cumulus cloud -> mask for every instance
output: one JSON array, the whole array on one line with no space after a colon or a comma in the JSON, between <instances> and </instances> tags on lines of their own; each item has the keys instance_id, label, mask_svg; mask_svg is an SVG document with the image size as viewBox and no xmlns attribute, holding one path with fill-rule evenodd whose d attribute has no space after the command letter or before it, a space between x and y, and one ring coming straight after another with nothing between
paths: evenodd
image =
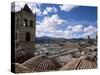
<instances>
[{"instance_id":1,"label":"cumulus cloud","mask_svg":"<svg viewBox=\"0 0 100 75\"><path fill-rule=\"evenodd\" d=\"M89 27L85 27L83 31L85 33L83 35L84 37L90 35L91 36L97 32L97 28L91 25L87 26Z\"/></svg>"},{"instance_id":2,"label":"cumulus cloud","mask_svg":"<svg viewBox=\"0 0 100 75\"><path fill-rule=\"evenodd\" d=\"M66 28L69 30L73 29L72 28L72 26L70 25Z\"/></svg>"},{"instance_id":3,"label":"cumulus cloud","mask_svg":"<svg viewBox=\"0 0 100 75\"><path fill-rule=\"evenodd\" d=\"M52 15L51 17L47 16L42 20L42 22L37 25L36 25L36 34L37 36L40 36L40 35L38 35L39 33L49 33L50 35L52 34L58 34L62 32L61 30L58 31L58 30L56 30L56 27L62 24L62 23L67 22L59 17L57 14L56 15ZM52 33L50 34L50 33ZM47 35L47 34L46 34Z\"/></svg>"},{"instance_id":4,"label":"cumulus cloud","mask_svg":"<svg viewBox=\"0 0 100 75\"><path fill-rule=\"evenodd\" d=\"M85 37L89 35L91 36L96 33L97 29L97 28L92 25L89 25L86 27L85 28L83 24L73 25L66 25L66 27L63 31L63 29L56 29L57 27L62 26L64 25L62 25L63 23L66 24L67 22L67 20L64 20L60 18L57 14L54 15L50 16L52 17L48 16L45 16L41 22L38 21L36 27L36 35L37 37L46 36L60 38L68 38L66 39L71 38L80 38Z\"/></svg>"},{"instance_id":5,"label":"cumulus cloud","mask_svg":"<svg viewBox=\"0 0 100 75\"><path fill-rule=\"evenodd\" d=\"M70 5L64 5L66 4L59 6L62 11L64 11L68 12L75 8L76 7L78 6Z\"/></svg>"},{"instance_id":6,"label":"cumulus cloud","mask_svg":"<svg viewBox=\"0 0 100 75\"><path fill-rule=\"evenodd\" d=\"M43 12L43 15L47 15L48 13L47 9L46 11L45 9Z\"/></svg>"},{"instance_id":7,"label":"cumulus cloud","mask_svg":"<svg viewBox=\"0 0 100 75\"><path fill-rule=\"evenodd\" d=\"M46 36L60 38L74 38L74 35L72 35L76 32L78 32L82 31L83 26L81 25L77 25L71 26L70 24L70 27L69 26L67 27L66 28L65 30L61 29L63 30L56 29L57 26L62 25L62 23L66 22L66 21L62 19L56 14L57 15L52 15L51 17L47 16L40 22L38 22L38 24L36 26L36 35L37 37ZM68 29L68 27L70 28Z\"/></svg>"},{"instance_id":8,"label":"cumulus cloud","mask_svg":"<svg viewBox=\"0 0 100 75\"><path fill-rule=\"evenodd\" d=\"M53 7L45 7L47 8L43 11L43 15L47 15L49 12L53 12L56 13L57 12L57 8Z\"/></svg>"},{"instance_id":9,"label":"cumulus cloud","mask_svg":"<svg viewBox=\"0 0 100 75\"><path fill-rule=\"evenodd\" d=\"M81 32L83 29L83 25L76 25L72 27L72 31L75 32Z\"/></svg>"},{"instance_id":10,"label":"cumulus cloud","mask_svg":"<svg viewBox=\"0 0 100 75\"><path fill-rule=\"evenodd\" d=\"M97 28L92 25L88 25L87 27L83 27L85 26L81 24L77 25L70 25L65 28L65 30L61 29L63 30L56 29L56 27L60 25L64 22L66 22L64 20L60 19L58 15L54 15L50 17L45 17L41 23L40 22L38 26L37 24L36 31L36 35L37 37L46 36L60 38L68 38L66 39L71 38L81 38L89 36L87 35L93 36L91 35L96 34L97 30Z\"/></svg>"},{"instance_id":11,"label":"cumulus cloud","mask_svg":"<svg viewBox=\"0 0 100 75\"><path fill-rule=\"evenodd\" d=\"M72 30L72 32L79 32L83 31L83 25L77 25L71 26L70 24L67 28L68 30Z\"/></svg>"},{"instance_id":12,"label":"cumulus cloud","mask_svg":"<svg viewBox=\"0 0 100 75\"><path fill-rule=\"evenodd\" d=\"M57 9L54 7L48 7L45 9L49 12L57 12Z\"/></svg>"},{"instance_id":13,"label":"cumulus cloud","mask_svg":"<svg viewBox=\"0 0 100 75\"><path fill-rule=\"evenodd\" d=\"M70 30L73 34L73 35L81 37L87 37L88 35L93 36L95 33L96 35L97 29L97 28L92 25L88 25L87 27L83 27L85 26L81 24L81 25L68 26L67 29L71 29ZM78 34L80 33L81 33L83 34ZM76 32L77 34L75 34Z\"/></svg>"},{"instance_id":14,"label":"cumulus cloud","mask_svg":"<svg viewBox=\"0 0 100 75\"><path fill-rule=\"evenodd\" d=\"M50 11L51 13L52 9L51 7L47 7L46 9L49 13Z\"/></svg>"},{"instance_id":15,"label":"cumulus cloud","mask_svg":"<svg viewBox=\"0 0 100 75\"><path fill-rule=\"evenodd\" d=\"M63 24L61 23L65 22L65 20L58 18L60 17L56 14L57 15L52 15L51 17L47 16L44 18L40 24L41 25L37 25L40 26L37 28L41 27L39 28L44 28L45 31L45 28L54 28L58 25Z\"/></svg>"},{"instance_id":16,"label":"cumulus cloud","mask_svg":"<svg viewBox=\"0 0 100 75\"><path fill-rule=\"evenodd\" d=\"M96 27L95 27L91 25L87 26L89 27L84 28L84 32L92 32L90 31L94 32L97 31Z\"/></svg>"}]
</instances>

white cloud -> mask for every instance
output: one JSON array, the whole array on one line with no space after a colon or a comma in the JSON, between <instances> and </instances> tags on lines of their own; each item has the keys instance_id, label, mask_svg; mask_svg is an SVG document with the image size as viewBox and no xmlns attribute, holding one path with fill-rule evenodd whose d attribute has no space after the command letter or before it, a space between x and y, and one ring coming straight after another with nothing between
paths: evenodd
<instances>
[{"instance_id":1,"label":"white cloud","mask_svg":"<svg viewBox=\"0 0 100 75\"><path fill-rule=\"evenodd\" d=\"M72 29L72 26L70 24L67 28L68 30Z\"/></svg>"},{"instance_id":2,"label":"white cloud","mask_svg":"<svg viewBox=\"0 0 100 75\"><path fill-rule=\"evenodd\" d=\"M46 36L60 38L68 38L66 39L71 38L76 38L87 37L88 35L93 36L94 35L95 37L94 33L95 35L97 31L97 28L92 25L88 25L87 27L83 27L85 26L81 24L75 25L70 25L66 26L66 27L63 31L63 29L58 30L60 29L55 29L59 26L61 25L64 26L62 24L67 22L67 21L62 19L56 14L57 15L52 15L51 17L47 16L45 17L44 18L40 23L38 20L36 27L36 35L37 37Z\"/></svg>"},{"instance_id":3,"label":"white cloud","mask_svg":"<svg viewBox=\"0 0 100 75\"><path fill-rule=\"evenodd\" d=\"M52 12L56 13L57 12L57 8L53 7L45 7L47 8L43 11L43 15L47 15L48 13Z\"/></svg>"},{"instance_id":4,"label":"white cloud","mask_svg":"<svg viewBox=\"0 0 100 75\"><path fill-rule=\"evenodd\" d=\"M89 27L85 27L83 31L85 33L83 35L84 37L90 35L91 36L97 32L97 28L91 25L87 26Z\"/></svg>"},{"instance_id":5,"label":"white cloud","mask_svg":"<svg viewBox=\"0 0 100 75\"><path fill-rule=\"evenodd\" d=\"M60 19L58 15L57 14L55 15L50 16L52 17L46 16L42 21L42 23L40 23L39 27L44 28L48 28L46 29L56 27L58 25L62 24L62 23L66 21L61 19ZM40 27L40 25L41 25L41 26Z\"/></svg>"},{"instance_id":6,"label":"white cloud","mask_svg":"<svg viewBox=\"0 0 100 75\"><path fill-rule=\"evenodd\" d=\"M61 37L66 38L72 38L74 36L72 34L74 33L70 30L67 30L67 29L63 31L64 35Z\"/></svg>"},{"instance_id":7,"label":"white cloud","mask_svg":"<svg viewBox=\"0 0 100 75\"><path fill-rule=\"evenodd\" d=\"M72 32L79 32L83 31L83 25L73 25L75 26L70 25L66 28L69 30L72 30Z\"/></svg>"},{"instance_id":8,"label":"white cloud","mask_svg":"<svg viewBox=\"0 0 100 75\"><path fill-rule=\"evenodd\" d=\"M48 7L45 9L49 12L57 12L57 8L53 7Z\"/></svg>"},{"instance_id":9,"label":"white cloud","mask_svg":"<svg viewBox=\"0 0 100 75\"><path fill-rule=\"evenodd\" d=\"M45 17L43 20L43 25L47 26L48 27L56 27L54 26L59 25L63 23L64 21L65 23L65 20L58 18L60 17L56 14L57 15L53 15L50 17Z\"/></svg>"},{"instance_id":10,"label":"white cloud","mask_svg":"<svg viewBox=\"0 0 100 75\"><path fill-rule=\"evenodd\" d=\"M58 15L54 15L50 17L45 17L41 23L40 22L38 26L37 24L36 31L37 29L36 34L36 36L39 36L37 37L42 36L56 37L59 38L68 38L66 39L71 38L76 38L87 37L88 35L93 36L94 35L95 37L94 33L95 35L97 31L97 28L92 25L90 25L86 27L83 27L85 26L81 24L79 25L69 25L69 26L64 29L66 30L61 29L63 30L59 30L55 28L60 25L64 22L66 22L64 20L60 19Z\"/></svg>"},{"instance_id":11,"label":"white cloud","mask_svg":"<svg viewBox=\"0 0 100 75\"><path fill-rule=\"evenodd\" d=\"M36 35L37 37L46 36L58 38L71 38L74 36L72 34L74 33L66 28L66 30L59 30L55 28L60 25L65 22L66 22L66 21L62 19L56 14L57 15L52 15L51 17L47 16L41 21L41 24L39 21L37 26L36 24Z\"/></svg>"},{"instance_id":12,"label":"white cloud","mask_svg":"<svg viewBox=\"0 0 100 75\"><path fill-rule=\"evenodd\" d=\"M43 12L43 15L47 15L48 13L47 9L46 11L45 9Z\"/></svg>"},{"instance_id":13,"label":"white cloud","mask_svg":"<svg viewBox=\"0 0 100 75\"><path fill-rule=\"evenodd\" d=\"M64 11L68 12L72 10L74 8L78 6L70 5L62 5L60 6L59 6L62 11Z\"/></svg>"},{"instance_id":14,"label":"white cloud","mask_svg":"<svg viewBox=\"0 0 100 75\"><path fill-rule=\"evenodd\" d=\"M32 9L34 13L36 13L39 17L42 13L39 8L34 8Z\"/></svg>"},{"instance_id":15,"label":"white cloud","mask_svg":"<svg viewBox=\"0 0 100 75\"><path fill-rule=\"evenodd\" d=\"M96 27L95 27L91 25L89 25L89 26L84 28L84 32L95 32L97 30Z\"/></svg>"},{"instance_id":16,"label":"white cloud","mask_svg":"<svg viewBox=\"0 0 100 75\"><path fill-rule=\"evenodd\" d=\"M97 28L92 25L90 25L86 27L83 26L85 25L75 25L73 26L68 26L67 29L71 31L70 32L73 34L73 37L87 37L88 35L93 36L95 33L96 35L97 29ZM83 33L81 34L74 34L76 33Z\"/></svg>"},{"instance_id":17,"label":"white cloud","mask_svg":"<svg viewBox=\"0 0 100 75\"><path fill-rule=\"evenodd\" d=\"M72 27L72 31L75 32L81 32L83 27L83 25L76 25Z\"/></svg>"},{"instance_id":18,"label":"white cloud","mask_svg":"<svg viewBox=\"0 0 100 75\"><path fill-rule=\"evenodd\" d=\"M45 9L49 12L53 11L52 10L52 7L48 7Z\"/></svg>"},{"instance_id":19,"label":"white cloud","mask_svg":"<svg viewBox=\"0 0 100 75\"><path fill-rule=\"evenodd\" d=\"M47 16L43 19L41 23L38 24L40 25L36 25L36 35L39 36L41 36L37 34L41 33L45 33L46 36L47 34L48 32L51 36L52 33L52 35L56 34L54 35L61 33L63 31L59 30L60 31L56 30L56 27L60 25L65 22L67 22L65 20L58 18L60 17L56 14L57 15L52 15L51 17Z\"/></svg>"},{"instance_id":20,"label":"white cloud","mask_svg":"<svg viewBox=\"0 0 100 75\"><path fill-rule=\"evenodd\" d=\"M56 14L58 10L57 9L57 8L53 7L53 10Z\"/></svg>"}]
</instances>

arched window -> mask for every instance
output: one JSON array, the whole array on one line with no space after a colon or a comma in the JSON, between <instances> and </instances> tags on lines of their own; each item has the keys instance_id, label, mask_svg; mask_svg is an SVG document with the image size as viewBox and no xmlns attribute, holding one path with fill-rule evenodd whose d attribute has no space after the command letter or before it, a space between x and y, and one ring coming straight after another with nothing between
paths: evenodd
<instances>
[{"instance_id":1,"label":"arched window","mask_svg":"<svg viewBox=\"0 0 100 75\"><path fill-rule=\"evenodd\" d=\"M30 27L33 27L33 22L34 21L30 20Z\"/></svg>"},{"instance_id":2,"label":"arched window","mask_svg":"<svg viewBox=\"0 0 100 75\"><path fill-rule=\"evenodd\" d=\"M31 37L30 39L30 32L26 32L26 41L30 41Z\"/></svg>"},{"instance_id":3,"label":"arched window","mask_svg":"<svg viewBox=\"0 0 100 75\"><path fill-rule=\"evenodd\" d=\"M23 26L27 27L27 19L25 17L23 24Z\"/></svg>"}]
</instances>

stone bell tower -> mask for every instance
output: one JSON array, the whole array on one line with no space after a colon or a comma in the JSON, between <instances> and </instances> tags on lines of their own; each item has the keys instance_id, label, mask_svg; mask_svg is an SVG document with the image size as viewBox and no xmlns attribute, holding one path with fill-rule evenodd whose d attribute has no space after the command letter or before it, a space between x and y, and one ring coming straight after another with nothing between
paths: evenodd
<instances>
[{"instance_id":1,"label":"stone bell tower","mask_svg":"<svg viewBox=\"0 0 100 75\"><path fill-rule=\"evenodd\" d=\"M35 47L35 33L36 19L36 14L33 14L31 10L28 6L29 5L25 4L24 8L19 11L15 13L15 44L16 42L15 46L16 44L15 48L15 52L16 58L19 57L17 58L19 59L15 59L21 62L24 62L21 60L25 60L31 58L33 55L34 57Z\"/></svg>"}]
</instances>

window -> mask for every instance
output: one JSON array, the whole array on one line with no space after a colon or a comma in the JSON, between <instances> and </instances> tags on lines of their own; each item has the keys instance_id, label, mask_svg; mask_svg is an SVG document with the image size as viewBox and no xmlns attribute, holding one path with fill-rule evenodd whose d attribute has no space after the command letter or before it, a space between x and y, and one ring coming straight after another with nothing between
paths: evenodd
<instances>
[{"instance_id":1,"label":"window","mask_svg":"<svg viewBox=\"0 0 100 75\"><path fill-rule=\"evenodd\" d=\"M30 27L33 27L33 22L34 21L30 20Z\"/></svg>"},{"instance_id":2,"label":"window","mask_svg":"<svg viewBox=\"0 0 100 75\"><path fill-rule=\"evenodd\" d=\"M30 41L30 32L26 32L26 41Z\"/></svg>"},{"instance_id":3,"label":"window","mask_svg":"<svg viewBox=\"0 0 100 75\"><path fill-rule=\"evenodd\" d=\"M23 26L27 27L27 19L24 19Z\"/></svg>"}]
</instances>

